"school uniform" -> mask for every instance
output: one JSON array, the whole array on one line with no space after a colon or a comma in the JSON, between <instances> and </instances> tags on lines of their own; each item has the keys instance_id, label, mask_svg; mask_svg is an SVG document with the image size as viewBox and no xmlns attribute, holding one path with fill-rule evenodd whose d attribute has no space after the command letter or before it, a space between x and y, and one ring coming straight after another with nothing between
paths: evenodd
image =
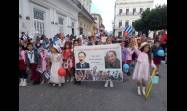
<instances>
[{"instance_id":1,"label":"school uniform","mask_svg":"<svg viewBox=\"0 0 187 111\"><path fill-rule=\"evenodd\" d=\"M38 83L39 83L41 78L41 77L40 73L36 70L38 66L40 60L39 59L39 55L37 50L33 50L31 51L27 51L26 56L27 65L30 67L31 73L31 80L35 83L33 84Z\"/></svg>"}]
</instances>

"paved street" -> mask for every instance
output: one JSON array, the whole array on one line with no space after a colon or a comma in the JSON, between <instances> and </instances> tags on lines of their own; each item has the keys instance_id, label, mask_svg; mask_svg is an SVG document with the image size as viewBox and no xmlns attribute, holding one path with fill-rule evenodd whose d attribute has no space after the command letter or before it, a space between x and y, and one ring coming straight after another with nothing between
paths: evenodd
<instances>
[{"instance_id":1,"label":"paved street","mask_svg":"<svg viewBox=\"0 0 187 111\"><path fill-rule=\"evenodd\" d=\"M158 85L154 85L152 93L150 97L147 101L144 98L137 95L135 82L130 79L130 80L124 83L117 81L114 82L115 88L104 88L104 82L83 82L81 86L73 85L71 82L60 88L58 87L53 87L46 84L37 86L32 86L32 85L25 87L19 87L19 111L167 111L167 65L163 64L162 63L160 71L161 70L160 76L161 74L160 82Z\"/></svg>"}]
</instances>

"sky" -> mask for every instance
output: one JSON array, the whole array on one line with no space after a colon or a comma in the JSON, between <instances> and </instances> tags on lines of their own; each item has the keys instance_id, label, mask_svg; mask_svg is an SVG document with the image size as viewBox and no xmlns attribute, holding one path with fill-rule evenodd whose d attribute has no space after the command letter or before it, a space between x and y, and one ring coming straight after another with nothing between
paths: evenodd
<instances>
[{"instance_id":1,"label":"sky","mask_svg":"<svg viewBox=\"0 0 187 111\"><path fill-rule=\"evenodd\" d=\"M109 31L107 32L112 31L112 24L114 17L114 11L115 1L117 0L92 0L91 11L91 13L96 13L100 14L103 20L103 23L105 27L105 30ZM167 0L154 0L154 6L157 5L163 4L167 4Z\"/></svg>"}]
</instances>

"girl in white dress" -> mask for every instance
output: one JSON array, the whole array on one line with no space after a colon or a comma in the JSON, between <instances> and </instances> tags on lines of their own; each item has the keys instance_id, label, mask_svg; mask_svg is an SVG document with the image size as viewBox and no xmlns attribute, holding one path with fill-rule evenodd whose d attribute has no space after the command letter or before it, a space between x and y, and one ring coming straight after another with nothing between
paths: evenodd
<instances>
[{"instance_id":1,"label":"girl in white dress","mask_svg":"<svg viewBox=\"0 0 187 111\"><path fill-rule=\"evenodd\" d=\"M50 82L54 84L53 85L54 87L57 83L58 85L59 86L60 86L65 83L65 78L61 76L58 75L58 71L62 66L62 62L63 64L62 60L62 56L63 55L59 54L58 48L54 47L51 47L51 51L52 53L50 57L50 60L52 64L51 63L51 68L50 72L51 72Z\"/></svg>"},{"instance_id":2,"label":"girl in white dress","mask_svg":"<svg viewBox=\"0 0 187 111\"><path fill-rule=\"evenodd\" d=\"M143 42L140 47L139 50L137 47L133 47L135 48L135 52L136 52L138 56L137 63L136 63L132 78L137 81L137 89L138 95L141 95L141 86L144 86L142 87L142 91L143 95L145 95L146 85L147 82L150 77L150 69L152 68L156 68L155 64L154 64L152 59L151 56L150 50L150 46L147 42Z\"/></svg>"}]
</instances>

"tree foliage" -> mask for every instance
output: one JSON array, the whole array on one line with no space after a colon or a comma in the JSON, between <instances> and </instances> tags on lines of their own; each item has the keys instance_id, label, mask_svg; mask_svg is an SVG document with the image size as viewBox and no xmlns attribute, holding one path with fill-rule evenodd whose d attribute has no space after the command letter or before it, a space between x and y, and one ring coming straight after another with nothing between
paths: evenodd
<instances>
[{"instance_id":1,"label":"tree foliage","mask_svg":"<svg viewBox=\"0 0 187 111\"><path fill-rule=\"evenodd\" d=\"M167 5L162 5L164 6L159 6L154 9L150 10L148 10L148 9L143 12L141 16L141 19L138 20L133 23L133 25L136 31L140 31L144 33L147 33L149 29L150 30L152 31L156 30L167 29Z\"/></svg>"}]
</instances>

